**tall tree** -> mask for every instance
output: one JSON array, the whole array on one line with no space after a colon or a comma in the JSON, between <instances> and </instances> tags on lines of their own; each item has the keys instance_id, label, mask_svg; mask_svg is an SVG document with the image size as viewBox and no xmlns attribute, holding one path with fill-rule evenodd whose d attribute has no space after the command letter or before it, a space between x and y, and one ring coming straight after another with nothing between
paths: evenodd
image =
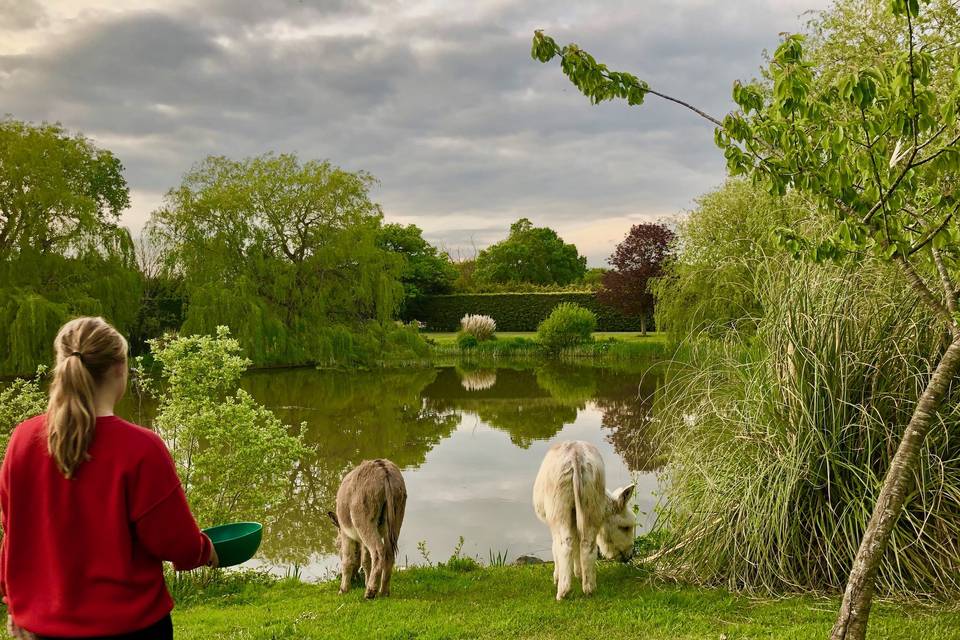
<instances>
[{"instance_id":1,"label":"tall tree","mask_svg":"<svg viewBox=\"0 0 960 640\"><path fill-rule=\"evenodd\" d=\"M442 294L450 293L459 273L446 252L440 251L424 239L420 228L412 224L406 226L396 223L384 224L379 233L378 243L380 247L404 257L404 265L400 280L404 286L404 299L416 298L423 295Z\"/></svg>"},{"instance_id":2,"label":"tall tree","mask_svg":"<svg viewBox=\"0 0 960 640\"><path fill-rule=\"evenodd\" d=\"M189 299L184 332L212 333L218 325L229 325L253 360L259 364L305 362L330 359L330 349L348 349L354 341L349 334L368 322L383 323L391 318L403 292L399 280L403 260L378 245L381 210L368 196L375 179L365 172L351 173L322 161L300 162L295 155L268 155L237 161L222 157L209 157L187 173L181 186L168 192L164 206L153 214L149 231L166 249L169 271L182 276ZM330 334L338 326L342 334Z\"/></svg>"},{"instance_id":3,"label":"tall tree","mask_svg":"<svg viewBox=\"0 0 960 640\"><path fill-rule=\"evenodd\" d=\"M23 252L46 254L71 252L102 248L102 243L110 243L118 227L120 212L129 206L129 194L120 161L110 152L97 147L82 135L70 135L58 125L34 125L10 119L0 120L0 261Z\"/></svg>"},{"instance_id":4,"label":"tall tree","mask_svg":"<svg viewBox=\"0 0 960 640\"><path fill-rule=\"evenodd\" d=\"M789 228L778 233L782 244L797 256L820 260L891 263L902 271L918 301L927 307L945 336L940 348L930 355L931 370L887 472L850 573L832 639L865 639L877 572L895 524L915 482L921 446L960 367L960 317L956 282L960 268L960 200L953 189L960 172L960 129L956 118L960 105L960 59L954 46L943 47L937 20L922 17L920 0L891 0L888 4L900 32L885 64L847 60L823 74L805 55L803 36L786 35L765 70L770 83L734 84L733 97L739 109L720 120L691 105L655 90L632 74L612 71L575 45L560 46L541 32L535 33L531 55L544 63L559 55L563 72L595 103L620 97L637 106L651 93L687 107L716 125L715 141L724 150L729 172L764 182L775 195L795 191L821 210L829 224L814 236Z\"/></svg>"},{"instance_id":5,"label":"tall tree","mask_svg":"<svg viewBox=\"0 0 960 640\"><path fill-rule=\"evenodd\" d=\"M613 268L602 275L602 286L596 295L601 302L618 309L628 315L640 317L642 334L646 335L648 317L652 314L654 299L648 287L650 280L661 276L665 262L672 251L675 235L667 226L661 223L633 225L624 240L619 243L608 261Z\"/></svg>"},{"instance_id":6,"label":"tall tree","mask_svg":"<svg viewBox=\"0 0 960 640\"><path fill-rule=\"evenodd\" d=\"M82 135L71 135L57 125L34 125L11 119L0 120L0 344L7 346L0 354L0 374L29 373L50 359L53 338L60 325L71 316L84 313L104 315L122 330L128 330L134 321L139 300L140 279L135 266L133 245L128 231L119 224L120 214L130 203L121 163L110 151L99 148Z\"/></svg>"},{"instance_id":7,"label":"tall tree","mask_svg":"<svg viewBox=\"0 0 960 640\"><path fill-rule=\"evenodd\" d=\"M582 280L586 272L586 258L580 255L575 245L564 242L554 230L544 227L534 227L530 219L522 218L511 225L509 237L481 251L477 257L475 275L479 280L496 283L528 283L542 285L565 285Z\"/></svg>"}]
</instances>

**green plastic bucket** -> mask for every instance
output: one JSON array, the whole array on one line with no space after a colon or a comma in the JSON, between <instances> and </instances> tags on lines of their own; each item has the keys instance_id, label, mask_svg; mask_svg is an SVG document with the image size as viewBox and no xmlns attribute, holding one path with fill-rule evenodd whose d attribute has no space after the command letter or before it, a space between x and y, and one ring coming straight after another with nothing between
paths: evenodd
<instances>
[{"instance_id":1,"label":"green plastic bucket","mask_svg":"<svg viewBox=\"0 0 960 640\"><path fill-rule=\"evenodd\" d=\"M213 527L202 530L212 542L217 553L220 567L226 567L240 564L252 558L261 544L263 527L260 523L252 522L238 522Z\"/></svg>"}]
</instances>

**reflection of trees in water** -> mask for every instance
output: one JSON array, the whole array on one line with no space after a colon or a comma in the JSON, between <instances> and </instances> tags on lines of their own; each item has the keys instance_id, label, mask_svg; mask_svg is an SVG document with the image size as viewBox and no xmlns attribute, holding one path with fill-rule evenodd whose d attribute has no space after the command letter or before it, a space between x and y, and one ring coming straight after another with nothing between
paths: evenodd
<instances>
[{"instance_id":1,"label":"reflection of trees in water","mask_svg":"<svg viewBox=\"0 0 960 640\"><path fill-rule=\"evenodd\" d=\"M587 367L577 367L555 362L549 362L536 369L536 381L539 386L550 394L552 398L561 403L582 409L586 403L597 395L598 377L598 372L595 368Z\"/></svg>"},{"instance_id":2,"label":"reflection of trees in water","mask_svg":"<svg viewBox=\"0 0 960 640\"><path fill-rule=\"evenodd\" d=\"M649 472L658 470L664 465L666 456L662 443L662 434L657 433L657 425L653 413L654 397L660 376L657 372L644 377L638 385L620 385L616 392L596 399L596 405L603 412L602 427L611 431L606 438L624 460L630 470L637 472Z\"/></svg>"},{"instance_id":3,"label":"reflection of trees in water","mask_svg":"<svg viewBox=\"0 0 960 640\"><path fill-rule=\"evenodd\" d=\"M496 369L496 384L481 390L467 391L464 384L458 384L466 373L450 368L441 370L435 381L424 389L425 404L440 411L459 411L472 413L492 427L506 432L515 445L528 449L533 442L554 438L566 425L574 422L579 411L592 401L603 413L603 426L612 431L608 438L632 470L648 470L660 467L661 461L655 452L650 426L651 399L657 384L659 373L630 373L595 367L556 362L549 362L525 369Z\"/></svg>"},{"instance_id":4,"label":"reflection of trees in water","mask_svg":"<svg viewBox=\"0 0 960 640\"><path fill-rule=\"evenodd\" d=\"M600 370L589 367L580 367L551 362L532 368L521 369L501 368L496 370L496 384L467 391L467 375L479 373L485 370L461 368L440 370L436 381L423 390L426 404L444 411L453 410L472 413L492 427L507 433L514 444L522 448L529 448L533 442L552 439L566 425L574 422L578 413L597 393ZM456 387L451 383L458 380L463 384Z\"/></svg>"},{"instance_id":5,"label":"reflection of trees in water","mask_svg":"<svg viewBox=\"0 0 960 640\"><path fill-rule=\"evenodd\" d=\"M467 402L458 403L457 409L474 413L482 420L492 427L506 432L514 445L526 449L530 447L534 441L551 439L566 425L575 421L578 411L576 407L572 407L559 403L551 398L536 398L534 399L518 399L478 401L472 406Z\"/></svg>"},{"instance_id":6,"label":"reflection of trees in water","mask_svg":"<svg viewBox=\"0 0 960 640\"><path fill-rule=\"evenodd\" d=\"M348 373L297 369L256 373L245 379L243 386L288 424L306 423L306 440L314 450L291 471L290 490L286 500L277 509L278 517L265 540L263 554L274 562L306 562L313 553L333 553L334 530L325 514L332 508L341 477L347 470L363 460L383 457L391 459L404 469L421 465L430 449L453 432L460 419L455 413L423 405L419 393L437 377L435 369L426 369Z\"/></svg>"},{"instance_id":7,"label":"reflection of trees in water","mask_svg":"<svg viewBox=\"0 0 960 640\"><path fill-rule=\"evenodd\" d=\"M500 368L496 370L496 383L482 389L466 390L466 375L484 370L470 369L465 365L458 369L449 368L441 369L435 382L424 390L425 404L443 412L456 411L472 413L492 427L507 433L514 444L522 448L529 448L533 442L552 438L566 425L575 421L580 406L559 400L540 383L540 374L527 369ZM555 384L554 388L562 388L562 384Z\"/></svg>"}]
</instances>

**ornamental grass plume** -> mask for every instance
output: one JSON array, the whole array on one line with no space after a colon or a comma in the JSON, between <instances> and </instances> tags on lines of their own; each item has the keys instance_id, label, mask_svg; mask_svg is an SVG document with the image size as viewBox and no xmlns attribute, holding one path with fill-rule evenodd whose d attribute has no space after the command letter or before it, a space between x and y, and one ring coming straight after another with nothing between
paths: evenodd
<instances>
[{"instance_id":1,"label":"ornamental grass plume","mask_svg":"<svg viewBox=\"0 0 960 640\"><path fill-rule=\"evenodd\" d=\"M496 322L491 316L475 314L474 315L468 314L461 319L461 333L473 335L480 342L494 338L496 329Z\"/></svg>"}]
</instances>

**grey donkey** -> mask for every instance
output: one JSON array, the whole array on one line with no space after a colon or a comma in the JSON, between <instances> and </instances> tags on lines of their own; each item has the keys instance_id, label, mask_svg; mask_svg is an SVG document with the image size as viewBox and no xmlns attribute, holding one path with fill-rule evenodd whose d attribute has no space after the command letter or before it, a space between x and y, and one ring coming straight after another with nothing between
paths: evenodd
<instances>
[{"instance_id":1,"label":"grey donkey","mask_svg":"<svg viewBox=\"0 0 960 640\"><path fill-rule=\"evenodd\" d=\"M369 599L390 594L390 580L397 553L397 544L404 516L407 496L405 484L399 468L391 461L384 459L361 462L343 478L336 497L336 512L327 512L338 530L337 539L341 562L341 594L348 592L358 568L362 565L366 581L365 597Z\"/></svg>"}]
</instances>

